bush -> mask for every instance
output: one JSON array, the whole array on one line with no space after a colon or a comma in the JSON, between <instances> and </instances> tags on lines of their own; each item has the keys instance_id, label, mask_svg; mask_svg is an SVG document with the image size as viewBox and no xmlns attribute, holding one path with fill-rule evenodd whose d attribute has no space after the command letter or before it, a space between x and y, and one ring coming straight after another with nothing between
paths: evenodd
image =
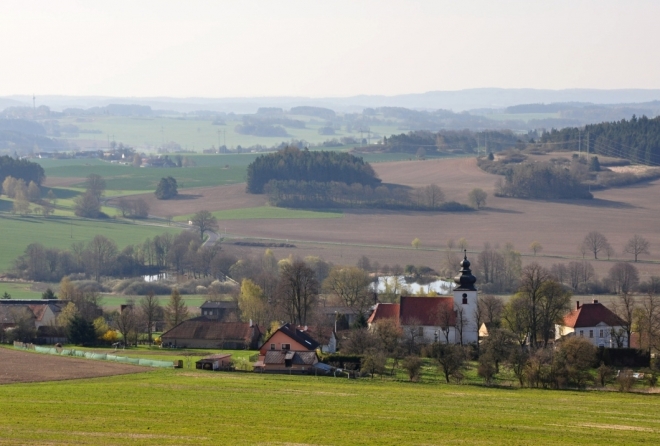
<instances>
[{"instance_id":1,"label":"bush","mask_svg":"<svg viewBox=\"0 0 660 446\"><path fill-rule=\"evenodd\" d=\"M152 282L136 281L127 286L123 291L123 295L146 295L152 292L157 295L166 295L171 294L172 290L170 286L158 283Z\"/></svg>"},{"instance_id":2,"label":"bush","mask_svg":"<svg viewBox=\"0 0 660 446\"><path fill-rule=\"evenodd\" d=\"M403 359L402 367L407 371L408 375L410 381L418 381L422 366L422 361L420 357L416 356L409 356Z\"/></svg>"},{"instance_id":3,"label":"bush","mask_svg":"<svg viewBox=\"0 0 660 446\"><path fill-rule=\"evenodd\" d=\"M103 292L108 290L104 286L97 282L92 280L81 280L77 281L73 281L71 282L74 287L81 292L86 293L98 293Z\"/></svg>"},{"instance_id":4,"label":"bush","mask_svg":"<svg viewBox=\"0 0 660 446\"><path fill-rule=\"evenodd\" d=\"M633 371L629 369L625 369L619 373L616 380L618 385L619 391L624 392L629 392L634 385L636 380L633 375Z\"/></svg>"}]
</instances>

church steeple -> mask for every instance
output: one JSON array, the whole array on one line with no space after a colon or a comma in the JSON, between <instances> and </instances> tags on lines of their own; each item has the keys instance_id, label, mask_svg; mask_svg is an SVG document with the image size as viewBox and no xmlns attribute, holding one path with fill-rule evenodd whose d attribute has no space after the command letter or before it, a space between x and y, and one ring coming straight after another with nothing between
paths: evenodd
<instances>
[{"instance_id":1,"label":"church steeple","mask_svg":"<svg viewBox=\"0 0 660 446\"><path fill-rule=\"evenodd\" d=\"M471 263L467 258L466 250L464 250L464 258L460 264L461 267L460 274L454 278L454 282L458 285L454 290L467 291L477 291L474 285L478 279L472 274L470 267Z\"/></svg>"}]
</instances>

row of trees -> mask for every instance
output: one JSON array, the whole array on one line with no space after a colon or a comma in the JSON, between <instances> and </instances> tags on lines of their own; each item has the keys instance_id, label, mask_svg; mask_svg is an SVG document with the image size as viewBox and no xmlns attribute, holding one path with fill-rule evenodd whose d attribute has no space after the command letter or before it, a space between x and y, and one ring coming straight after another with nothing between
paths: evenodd
<instances>
[{"instance_id":1,"label":"row of trees","mask_svg":"<svg viewBox=\"0 0 660 446\"><path fill-rule=\"evenodd\" d=\"M544 162L521 163L506 170L504 181L498 180L496 194L500 196L533 199L589 199L594 198L588 189L572 171Z\"/></svg>"},{"instance_id":2,"label":"row of trees","mask_svg":"<svg viewBox=\"0 0 660 446\"><path fill-rule=\"evenodd\" d=\"M0 183L3 183L6 178L11 176L11 177L22 180L27 184L34 182L37 186L41 186L46 177L44 170L38 163L34 163L24 159L17 159L5 155L0 157Z\"/></svg>"},{"instance_id":3,"label":"row of trees","mask_svg":"<svg viewBox=\"0 0 660 446\"><path fill-rule=\"evenodd\" d=\"M332 182L338 182L350 185L357 183L361 185L377 186L381 182L376 175L371 166L362 159L346 153L325 151L316 151L300 150L294 147L288 147L275 153L258 156L248 167L246 192L257 194L264 193L264 189L267 183L272 180L281 181L296 181L327 183Z\"/></svg>"},{"instance_id":4,"label":"row of trees","mask_svg":"<svg viewBox=\"0 0 660 446\"><path fill-rule=\"evenodd\" d=\"M615 251L603 234L597 231L590 231L585 237L580 247L580 251L584 257L588 253L594 254L594 259L598 260L598 255L603 253L606 254L608 259L615 255ZM643 254L650 255L650 242L642 236L635 234L626 243L623 248L623 253L630 254L634 256L634 262L638 262L638 257Z\"/></svg>"},{"instance_id":5,"label":"row of trees","mask_svg":"<svg viewBox=\"0 0 660 446\"><path fill-rule=\"evenodd\" d=\"M436 210L458 211L473 210L469 207L456 202L446 202L444 193L440 187L434 184L422 188L414 189L398 186L382 186L375 187L354 183L350 185L342 182L295 181L281 181L271 180L266 185L264 189L271 204L276 206L291 207L333 208L342 207L369 207L387 209ZM486 201L482 194L473 197L476 205L481 206Z\"/></svg>"}]
</instances>

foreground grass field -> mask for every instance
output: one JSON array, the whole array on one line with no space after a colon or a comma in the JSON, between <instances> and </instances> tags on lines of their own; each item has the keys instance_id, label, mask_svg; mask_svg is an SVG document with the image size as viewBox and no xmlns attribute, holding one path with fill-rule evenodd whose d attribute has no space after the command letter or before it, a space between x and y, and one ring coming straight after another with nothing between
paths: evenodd
<instances>
[{"instance_id":1,"label":"foreground grass field","mask_svg":"<svg viewBox=\"0 0 660 446\"><path fill-rule=\"evenodd\" d=\"M58 382L0 385L0 443L5 444L394 444L657 444L660 439L659 399L654 396L617 393L491 389L474 386L437 385L274 375L204 372L184 369L146 372L142 374Z\"/></svg>"}]
</instances>

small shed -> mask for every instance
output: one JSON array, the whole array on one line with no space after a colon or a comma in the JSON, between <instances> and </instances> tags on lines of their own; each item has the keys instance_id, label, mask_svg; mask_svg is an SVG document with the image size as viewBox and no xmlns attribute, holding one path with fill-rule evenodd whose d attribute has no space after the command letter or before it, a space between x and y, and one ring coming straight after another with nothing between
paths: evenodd
<instances>
[{"instance_id":1,"label":"small shed","mask_svg":"<svg viewBox=\"0 0 660 446\"><path fill-rule=\"evenodd\" d=\"M196 369L209 370L228 370L231 366L232 362L231 360L232 354L216 354L214 355L210 355L201 359L196 362Z\"/></svg>"}]
</instances>

